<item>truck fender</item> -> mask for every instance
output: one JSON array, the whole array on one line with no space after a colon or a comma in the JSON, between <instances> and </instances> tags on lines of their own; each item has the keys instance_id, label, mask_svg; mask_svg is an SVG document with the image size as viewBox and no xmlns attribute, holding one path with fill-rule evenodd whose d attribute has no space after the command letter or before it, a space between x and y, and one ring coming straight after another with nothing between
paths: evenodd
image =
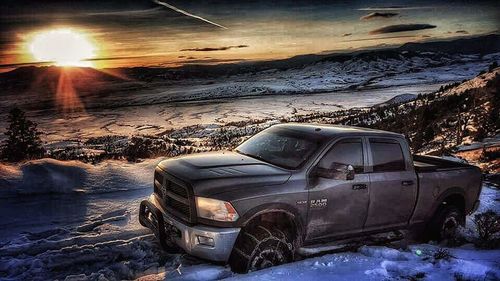
<instances>
[{"instance_id":1,"label":"truck fender","mask_svg":"<svg viewBox=\"0 0 500 281\"><path fill-rule=\"evenodd\" d=\"M255 207L246 212L238 221L238 226L243 227L247 225L251 221L255 218L263 214L277 212L286 214L291 217L297 228L297 235L301 240L304 234L303 229L304 223L297 209L287 204L281 203L268 203Z\"/></svg>"},{"instance_id":2,"label":"truck fender","mask_svg":"<svg viewBox=\"0 0 500 281\"><path fill-rule=\"evenodd\" d=\"M446 198L453 195L457 195L461 196L464 200L465 202L465 194L462 188L458 187L451 187L442 192L434 202L427 217L430 219L432 218ZM462 210L464 212L464 216L466 210Z\"/></svg>"}]
</instances>

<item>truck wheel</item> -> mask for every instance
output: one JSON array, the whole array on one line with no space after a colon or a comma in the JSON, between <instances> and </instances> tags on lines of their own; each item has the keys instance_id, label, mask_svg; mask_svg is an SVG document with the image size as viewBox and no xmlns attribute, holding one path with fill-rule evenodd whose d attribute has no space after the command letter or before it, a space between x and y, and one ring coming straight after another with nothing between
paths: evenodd
<instances>
[{"instance_id":1,"label":"truck wheel","mask_svg":"<svg viewBox=\"0 0 500 281\"><path fill-rule=\"evenodd\" d=\"M439 241L452 239L456 237L456 232L459 226L463 224L465 220L463 215L461 211L456 207L452 205L443 205L437 212L434 217L433 217L429 226L429 239Z\"/></svg>"},{"instance_id":2,"label":"truck wheel","mask_svg":"<svg viewBox=\"0 0 500 281\"><path fill-rule=\"evenodd\" d=\"M239 273L246 273L249 271L254 271L290 262L294 260L294 248L291 239L280 230L273 227L259 225L250 228L242 230L233 248L229 261L232 271Z\"/></svg>"},{"instance_id":3,"label":"truck wheel","mask_svg":"<svg viewBox=\"0 0 500 281\"><path fill-rule=\"evenodd\" d=\"M165 241L165 243L159 243L161 244L161 248L168 253L172 254L176 253L180 253L181 252L181 248L174 243L170 241Z\"/></svg>"}]
</instances>

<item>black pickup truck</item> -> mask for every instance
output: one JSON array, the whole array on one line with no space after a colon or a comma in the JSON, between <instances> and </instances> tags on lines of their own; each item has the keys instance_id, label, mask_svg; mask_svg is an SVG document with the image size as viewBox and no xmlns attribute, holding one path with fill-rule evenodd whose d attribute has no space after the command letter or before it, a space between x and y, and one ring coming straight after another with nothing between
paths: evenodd
<instances>
[{"instance_id":1,"label":"black pickup truck","mask_svg":"<svg viewBox=\"0 0 500 281\"><path fill-rule=\"evenodd\" d=\"M434 157L411 155L408 144L403 135L384 131L353 127L309 124L279 124L271 127L257 134L232 151L205 153L169 159L160 163L154 172L154 193L140 204L140 223L153 230L163 247L180 247L191 255L217 262L228 262L235 272L246 272L292 261L297 257L315 253L378 235L397 238L413 227L420 227L428 238L439 240L448 238L453 235L458 225L465 223L465 215L477 209L482 177L478 167Z\"/></svg>"}]
</instances>

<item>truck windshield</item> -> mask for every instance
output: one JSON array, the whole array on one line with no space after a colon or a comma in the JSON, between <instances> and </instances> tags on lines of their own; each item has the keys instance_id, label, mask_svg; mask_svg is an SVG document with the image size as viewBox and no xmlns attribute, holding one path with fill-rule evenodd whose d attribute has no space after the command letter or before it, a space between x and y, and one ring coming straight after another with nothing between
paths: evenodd
<instances>
[{"instance_id":1,"label":"truck windshield","mask_svg":"<svg viewBox=\"0 0 500 281\"><path fill-rule=\"evenodd\" d=\"M274 127L266 130L254 136L236 148L236 152L251 157L267 162L274 165L288 169L298 169L323 143L325 138L312 133L299 132L291 129L279 128Z\"/></svg>"}]
</instances>

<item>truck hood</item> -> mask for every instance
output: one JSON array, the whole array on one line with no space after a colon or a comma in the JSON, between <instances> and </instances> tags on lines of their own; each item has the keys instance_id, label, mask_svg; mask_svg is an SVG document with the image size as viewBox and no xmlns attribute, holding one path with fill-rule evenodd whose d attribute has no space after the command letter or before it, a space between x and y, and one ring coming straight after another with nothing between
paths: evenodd
<instances>
[{"instance_id":1,"label":"truck hood","mask_svg":"<svg viewBox=\"0 0 500 281\"><path fill-rule=\"evenodd\" d=\"M286 170L256 159L233 152L226 151L222 152L213 152L196 154L177 158L168 159L159 163L158 167L167 173L191 185L196 196L209 196L230 191L241 188L247 188L258 187L281 184L287 181L291 175L290 171Z\"/></svg>"}]
</instances>

